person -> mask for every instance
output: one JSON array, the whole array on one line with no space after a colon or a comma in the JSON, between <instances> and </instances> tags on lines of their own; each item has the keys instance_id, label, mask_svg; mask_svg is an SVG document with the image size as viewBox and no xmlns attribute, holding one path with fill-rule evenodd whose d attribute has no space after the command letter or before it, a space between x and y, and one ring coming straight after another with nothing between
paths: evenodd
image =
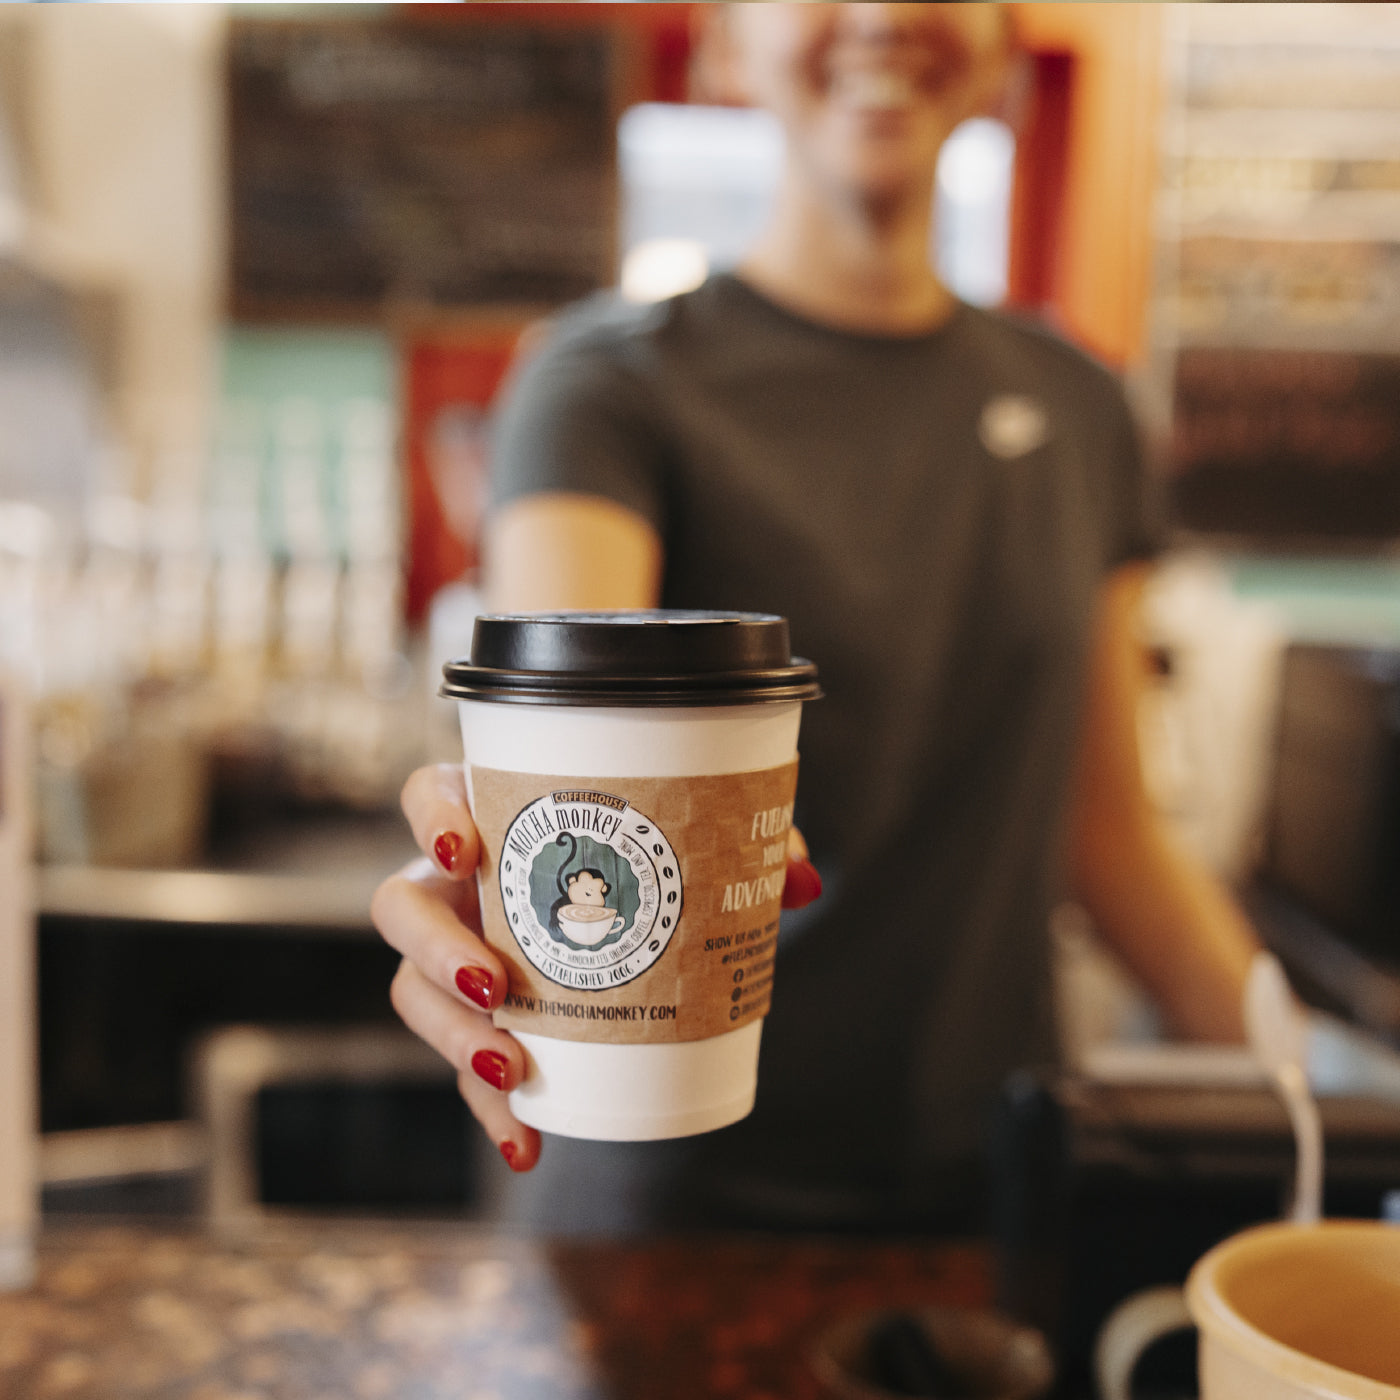
<instances>
[{"instance_id":1,"label":"person","mask_svg":"<svg viewBox=\"0 0 1400 1400\"><path fill-rule=\"evenodd\" d=\"M555 1229L714 1224L833 1229L941 1229L973 1217L987 1108L1011 1069L1054 1057L1047 920L1070 889L1187 1036L1235 1040L1254 934L1225 891L1174 847L1150 810L1137 759L1135 713L1145 668L1133 621L1156 538L1133 422L1109 372L1032 323L959 303L928 264L937 152L956 125L994 103L1013 54L1003 7L990 5L770 4L721 7L712 58L784 125L787 154L770 224L737 270L644 309L602 297L565 312L514 379L498 421L488 559L490 603L498 609L736 607L787 615L796 651L818 661L827 697L804 713L798 826L785 913L754 1114L730 1129L669 1143L616 1145L541 1138L511 1115L505 1094L526 1072L518 1045L484 1014L505 996L502 966L476 935L476 839L457 770L422 769L407 782L403 806L426 859L385 883L374 899L374 921L404 958L392 996L402 1020L458 1067L465 1101L523 1180L517 1217Z\"/></svg>"}]
</instances>

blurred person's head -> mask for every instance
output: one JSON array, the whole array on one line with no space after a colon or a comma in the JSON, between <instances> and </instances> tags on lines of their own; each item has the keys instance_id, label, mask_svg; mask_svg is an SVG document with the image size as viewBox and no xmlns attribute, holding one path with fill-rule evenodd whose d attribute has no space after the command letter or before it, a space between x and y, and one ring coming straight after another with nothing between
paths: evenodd
<instances>
[{"instance_id":1,"label":"blurred person's head","mask_svg":"<svg viewBox=\"0 0 1400 1400\"><path fill-rule=\"evenodd\" d=\"M993 109L1005 85L1014 43L1006 6L994 4L760 3L713 6L709 42L710 83L727 99L764 106L780 120L787 138L786 181L810 200L834 205L854 203L874 214L929 208L937 156L945 140L964 119Z\"/></svg>"}]
</instances>

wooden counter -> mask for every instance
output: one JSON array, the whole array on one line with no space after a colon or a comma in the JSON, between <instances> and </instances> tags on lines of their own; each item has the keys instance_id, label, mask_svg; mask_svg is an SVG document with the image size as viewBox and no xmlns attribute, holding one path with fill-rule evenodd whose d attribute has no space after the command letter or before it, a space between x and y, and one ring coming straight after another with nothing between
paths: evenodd
<instances>
[{"instance_id":1,"label":"wooden counter","mask_svg":"<svg viewBox=\"0 0 1400 1400\"><path fill-rule=\"evenodd\" d=\"M990 1291L987 1260L976 1248L747 1237L619 1243L542 1243L458 1225L297 1224L236 1243L221 1243L197 1232L135 1227L48 1229L41 1238L38 1282L29 1292L0 1297L0 1395L36 1400L128 1400L553 1400L684 1400L698 1396L814 1400L819 1391L804 1358L811 1340L828 1321L853 1310L920 1303L986 1304Z\"/></svg>"}]
</instances>

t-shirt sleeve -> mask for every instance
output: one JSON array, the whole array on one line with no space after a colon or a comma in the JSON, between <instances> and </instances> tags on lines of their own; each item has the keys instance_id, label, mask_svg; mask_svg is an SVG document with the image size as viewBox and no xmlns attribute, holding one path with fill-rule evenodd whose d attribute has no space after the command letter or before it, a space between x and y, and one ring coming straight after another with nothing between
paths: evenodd
<instances>
[{"instance_id":1,"label":"t-shirt sleeve","mask_svg":"<svg viewBox=\"0 0 1400 1400\"><path fill-rule=\"evenodd\" d=\"M541 346L523 360L504 385L494 425L491 451L492 509L537 492L574 492L605 497L642 515L661 533L665 527L665 496L662 471L663 456L651 396L640 373L627 364L626 347L613 336L593 335L555 326Z\"/></svg>"},{"instance_id":2,"label":"t-shirt sleeve","mask_svg":"<svg viewBox=\"0 0 1400 1400\"><path fill-rule=\"evenodd\" d=\"M1105 463L1109 476L1105 492L1106 518L1104 522L1107 565L1111 568L1134 561L1150 559L1161 553L1165 546L1166 530L1160 477L1151 470L1138 423L1118 380L1110 375L1109 408L1105 415L1107 434Z\"/></svg>"}]
</instances>

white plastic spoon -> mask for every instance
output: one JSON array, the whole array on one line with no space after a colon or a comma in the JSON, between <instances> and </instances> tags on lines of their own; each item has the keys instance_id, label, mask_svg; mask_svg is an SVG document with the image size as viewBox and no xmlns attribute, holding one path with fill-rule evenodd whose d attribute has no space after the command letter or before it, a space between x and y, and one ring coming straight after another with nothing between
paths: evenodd
<instances>
[{"instance_id":1,"label":"white plastic spoon","mask_svg":"<svg viewBox=\"0 0 1400 1400\"><path fill-rule=\"evenodd\" d=\"M1321 1216L1323 1149L1320 1117L1306 1077L1307 1022L1276 957L1263 951L1255 956L1248 971L1243 1001L1243 1012L1250 1049L1286 1105L1296 1145L1296 1174L1289 1218L1297 1224L1315 1224ZM1100 1400L1132 1400L1131 1377L1138 1360L1152 1342L1193 1324L1182 1289L1168 1287L1143 1290L1120 1303L1103 1323L1096 1339L1093 1362Z\"/></svg>"},{"instance_id":2,"label":"white plastic spoon","mask_svg":"<svg viewBox=\"0 0 1400 1400\"><path fill-rule=\"evenodd\" d=\"M1249 1045L1276 1088L1288 1112L1296 1147L1296 1173L1290 1219L1297 1223L1316 1223L1321 1217L1323 1145L1320 1117L1308 1084L1306 1072L1307 1024L1277 959L1266 951L1255 955L1248 974L1244 998L1244 1017Z\"/></svg>"}]
</instances>

